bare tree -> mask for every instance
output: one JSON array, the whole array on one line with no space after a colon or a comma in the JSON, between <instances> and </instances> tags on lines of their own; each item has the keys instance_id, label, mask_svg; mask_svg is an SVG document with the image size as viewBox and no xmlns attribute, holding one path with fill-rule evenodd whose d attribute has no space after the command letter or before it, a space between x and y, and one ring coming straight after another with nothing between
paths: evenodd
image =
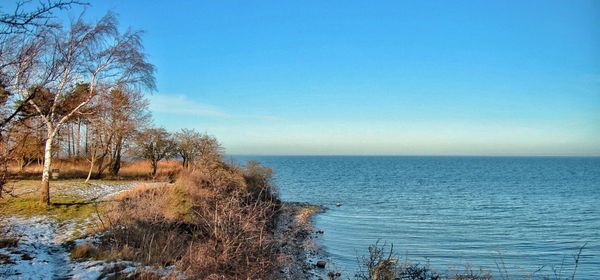
<instances>
[{"instance_id":1,"label":"bare tree","mask_svg":"<svg viewBox=\"0 0 600 280\"><path fill-rule=\"evenodd\" d=\"M11 152L7 142L6 129L15 117L23 110L24 106L34 95L30 95L21 101L10 86L11 75L11 71L6 69L19 65L23 68L27 68L32 62L31 57L38 53L36 49L40 46L39 42L44 41L40 37L45 34L39 30L46 30L58 27L50 22L53 17L53 13L57 10L68 9L75 5L86 5L86 3L72 0L48 0L39 2L37 7L31 10L26 8L27 1L17 1L15 9L11 12L5 12L0 6L0 198L2 195L7 176L7 162Z\"/></svg>"},{"instance_id":2,"label":"bare tree","mask_svg":"<svg viewBox=\"0 0 600 280\"><path fill-rule=\"evenodd\" d=\"M182 158L182 164L184 168L188 168L190 166L190 162L193 162L200 154L200 143L202 136L199 132L189 129L182 129L181 131L177 132L174 136L177 146L176 150L178 155Z\"/></svg>"},{"instance_id":3,"label":"bare tree","mask_svg":"<svg viewBox=\"0 0 600 280\"><path fill-rule=\"evenodd\" d=\"M109 96L110 104L110 121L111 133L113 133L113 144L111 148L111 157L109 165L110 174L116 177L121 167L122 155L124 148L129 142L133 140L132 136L147 126L150 121L150 114L148 110L149 102L137 91L121 89L111 91Z\"/></svg>"},{"instance_id":4,"label":"bare tree","mask_svg":"<svg viewBox=\"0 0 600 280\"><path fill-rule=\"evenodd\" d=\"M163 128L148 128L139 133L136 138L136 147L140 156L150 161L152 169L152 176L155 177L157 173L158 163L161 160L170 158L176 153L176 144L171 135Z\"/></svg>"},{"instance_id":5,"label":"bare tree","mask_svg":"<svg viewBox=\"0 0 600 280\"><path fill-rule=\"evenodd\" d=\"M7 89L10 79L4 71L4 68L19 64L28 64L32 62L26 52L33 56L35 52L34 42L39 41L45 32L50 29L54 29L59 28L57 24L50 22L54 17L55 10L65 10L77 5L87 5L86 2L70 0L59 0L49 1L40 1L37 7L32 10L26 9L26 4L30 1L18 1L14 10L9 13L2 11L0 6L0 105L6 110L7 105L14 93ZM28 100L21 100L15 108L8 113L5 111L0 120L0 129L5 127L23 108L23 104L26 104ZM31 44L19 44L18 42L28 41ZM25 47L25 50L20 50L21 47Z\"/></svg>"},{"instance_id":6,"label":"bare tree","mask_svg":"<svg viewBox=\"0 0 600 280\"><path fill-rule=\"evenodd\" d=\"M38 6L31 10L27 10L26 5L29 1L18 1L14 10L12 13L7 13L0 10L0 34L9 34L33 32L38 27L47 26L52 23L50 21L53 17L53 12L57 10L69 9L74 5L87 5L87 2L71 0L56 0L52 1L48 0L46 1L39 1Z\"/></svg>"},{"instance_id":7,"label":"bare tree","mask_svg":"<svg viewBox=\"0 0 600 280\"><path fill-rule=\"evenodd\" d=\"M182 159L183 168L188 168L192 167L200 162L212 162L220 160L222 157L222 149L216 138L205 134L202 134L192 129L183 129L176 133L174 138L177 144L177 153Z\"/></svg>"},{"instance_id":8,"label":"bare tree","mask_svg":"<svg viewBox=\"0 0 600 280\"><path fill-rule=\"evenodd\" d=\"M124 149L128 147L137 133L148 125L150 118L150 114L148 110L148 103L141 92L129 89L114 89L105 94L101 94L94 104L91 114L84 115L84 119L86 124L86 131L91 137L88 149L91 153L87 155L88 160L96 167L96 176L100 178L103 174L107 167L112 175L117 175L121 166L122 156Z\"/></svg>"},{"instance_id":9,"label":"bare tree","mask_svg":"<svg viewBox=\"0 0 600 280\"><path fill-rule=\"evenodd\" d=\"M11 81L12 86L38 114L46 125L47 135L45 147L40 197L41 203L50 204L49 185L49 176L52 159L52 149L55 138L62 125L93 100L102 91L106 92L115 87L140 87L155 89L154 66L147 62L142 50L140 32L129 31L123 34L118 31L118 23L113 13L109 13L94 24L86 23L81 16L65 32L61 29L48 30L42 40L33 42L23 53L25 63L21 63L10 68L14 77ZM43 94L44 98L38 98Z\"/></svg>"}]
</instances>

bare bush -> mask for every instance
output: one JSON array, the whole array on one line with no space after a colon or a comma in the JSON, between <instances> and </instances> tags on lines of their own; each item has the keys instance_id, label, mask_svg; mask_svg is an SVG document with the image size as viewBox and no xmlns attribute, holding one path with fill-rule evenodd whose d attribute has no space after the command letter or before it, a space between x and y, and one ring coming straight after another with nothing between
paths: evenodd
<instances>
[{"instance_id":1,"label":"bare bush","mask_svg":"<svg viewBox=\"0 0 600 280\"><path fill-rule=\"evenodd\" d=\"M277 266L273 235L274 220L280 204L271 184L271 172L257 163L253 163L244 168L219 161L200 165L194 170L183 170L174 185L168 185L161 187L141 187L120 196L107 212L106 219L109 225L101 249L114 258L135 260L152 265L174 265L185 274L198 279L266 279Z\"/></svg>"},{"instance_id":2,"label":"bare bush","mask_svg":"<svg viewBox=\"0 0 600 280\"><path fill-rule=\"evenodd\" d=\"M407 260L402 261L395 252L393 245L388 246L378 242L368 247L368 254L359 259L360 271L355 275L355 279L366 280L392 280L396 279L411 280L439 280L444 279L477 280L488 280L493 279L491 274L482 270L476 272L467 266L463 272L446 275L438 272L431 268L429 264L412 263Z\"/></svg>"}]
</instances>

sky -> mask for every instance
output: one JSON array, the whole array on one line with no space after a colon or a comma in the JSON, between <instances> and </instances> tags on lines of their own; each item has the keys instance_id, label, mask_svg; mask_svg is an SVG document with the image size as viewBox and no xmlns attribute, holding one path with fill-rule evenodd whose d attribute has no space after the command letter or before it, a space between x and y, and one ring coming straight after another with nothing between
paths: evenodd
<instances>
[{"instance_id":1,"label":"sky","mask_svg":"<svg viewBox=\"0 0 600 280\"><path fill-rule=\"evenodd\" d=\"M119 15L121 26L145 30L144 43L150 62L156 65L157 91L148 94L155 123L172 131L191 127L218 137L229 154L330 155L563 155L600 156L600 1L235 1L113 1L93 1L86 11L88 18L97 19L110 9Z\"/></svg>"}]
</instances>

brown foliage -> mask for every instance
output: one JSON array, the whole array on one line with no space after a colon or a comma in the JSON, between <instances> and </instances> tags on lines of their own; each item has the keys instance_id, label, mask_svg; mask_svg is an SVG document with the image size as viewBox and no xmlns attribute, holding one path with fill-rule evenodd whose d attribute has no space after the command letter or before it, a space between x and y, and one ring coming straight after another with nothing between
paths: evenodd
<instances>
[{"instance_id":1,"label":"brown foliage","mask_svg":"<svg viewBox=\"0 0 600 280\"><path fill-rule=\"evenodd\" d=\"M139 187L120 196L105 216L110 225L103 241L102 250L108 251L116 257L138 261L151 265L174 265L185 274L201 279L266 279L277 264L274 252L273 228L275 216L280 204L273 190L270 180L271 170L256 163L249 164L246 169L219 161L208 164L196 164L195 171L187 170L182 171L175 184L158 187Z\"/></svg>"},{"instance_id":2,"label":"brown foliage","mask_svg":"<svg viewBox=\"0 0 600 280\"><path fill-rule=\"evenodd\" d=\"M82 243L84 244L77 245L71 250L70 254L70 258L76 260L81 260L97 258L99 255L97 248L92 245L88 243Z\"/></svg>"}]
</instances>

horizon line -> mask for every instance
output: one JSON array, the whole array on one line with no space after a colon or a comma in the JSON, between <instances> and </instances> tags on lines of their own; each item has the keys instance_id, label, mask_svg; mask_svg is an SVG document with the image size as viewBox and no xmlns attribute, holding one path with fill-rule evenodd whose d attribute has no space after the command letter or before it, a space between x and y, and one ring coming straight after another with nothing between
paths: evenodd
<instances>
[{"instance_id":1,"label":"horizon line","mask_svg":"<svg viewBox=\"0 0 600 280\"><path fill-rule=\"evenodd\" d=\"M453 155L437 154L420 154L422 155L414 154L244 154L234 153L232 154L225 154L226 157L239 156L249 157L251 156L274 157L344 157L525 157L556 158L600 158L600 154L594 155L525 155L521 154L509 155L487 155L483 154L479 155L473 155L457 154Z\"/></svg>"}]
</instances>

